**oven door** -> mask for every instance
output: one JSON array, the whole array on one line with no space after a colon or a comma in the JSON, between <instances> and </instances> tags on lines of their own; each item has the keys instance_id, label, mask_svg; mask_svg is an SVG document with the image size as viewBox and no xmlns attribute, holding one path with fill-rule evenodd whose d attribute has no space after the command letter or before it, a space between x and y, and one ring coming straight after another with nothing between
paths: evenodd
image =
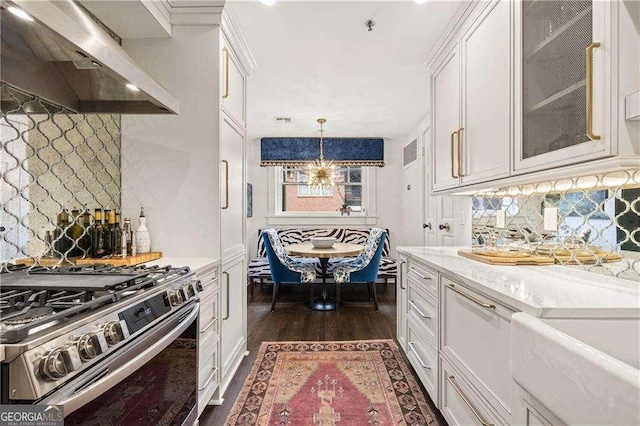
<instances>
[{"instance_id":1,"label":"oven door","mask_svg":"<svg viewBox=\"0 0 640 426\"><path fill-rule=\"evenodd\" d=\"M199 302L194 302L186 306L110 357L87 374L71 382L38 403L64 405L65 425L104 424L192 425L197 417L197 395L198 325Z\"/></svg>"}]
</instances>

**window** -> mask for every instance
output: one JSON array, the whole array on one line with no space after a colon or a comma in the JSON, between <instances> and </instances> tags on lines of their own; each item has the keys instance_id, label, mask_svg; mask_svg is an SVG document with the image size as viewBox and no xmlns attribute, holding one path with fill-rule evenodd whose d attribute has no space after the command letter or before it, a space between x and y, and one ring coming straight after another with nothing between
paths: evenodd
<instances>
[{"instance_id":1,"label":"window","mask_svg":"<svg viewBox=\"0 0 640 426\"><path fill-rule=\"evenodd\" d=\"M332 188L323 188L308 186L307 181L307 170L303 167L283 167L277 169L281 196L281 212L325 212L330 213L337 212L345 205L349 207L352 212L363 212L363 187L364 183L362 167L341 167L336 170L336 185Z\"/></svg>"}]
</instances>

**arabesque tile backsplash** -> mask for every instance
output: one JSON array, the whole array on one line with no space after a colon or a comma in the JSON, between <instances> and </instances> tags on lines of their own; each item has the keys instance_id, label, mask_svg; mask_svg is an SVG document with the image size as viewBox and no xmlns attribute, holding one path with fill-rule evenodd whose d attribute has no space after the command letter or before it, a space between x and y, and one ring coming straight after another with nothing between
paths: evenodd
<instances>
[{"instance_id":1,"label":"arabesque tile backsplash","mask_svg":"<svg viewBox=\"0 0 640 426\"><path fill-rule=\"evenodd\" d=\"M476 193L473 197L473 246L509 246L520 247L542 255L554 256L557 263L598 273L636 281L640 281L640 168L597 175L515 186L492 192ZM557 208L558 227L557 231L544 230L544 212L545 208ZM496 218L500 209L505 210L505 228L496 228Z\"/></svg>"}]
</instances>

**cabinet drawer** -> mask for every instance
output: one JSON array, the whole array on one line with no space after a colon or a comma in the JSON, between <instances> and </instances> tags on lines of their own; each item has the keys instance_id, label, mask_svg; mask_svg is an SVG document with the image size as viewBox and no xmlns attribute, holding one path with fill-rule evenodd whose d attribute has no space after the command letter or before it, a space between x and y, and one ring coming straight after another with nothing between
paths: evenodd
<instances>
[{"instance_id":1,"label":"cabinet drawer","mask_svg":"<svg viewBox=\"0 0 640 426\"><path fill-rule=\"evenodd\" d=\"M407 306L407 315L415 320L420 328L420 332L430 339L433 346L438 348L438 342L437 338L438 332L438 312L437 299L431 294L413 280L408 281Z\"/></svg>"},{"instance_id":2,"label":"cabinet drawer","mask_svg":"<svg viewBox=\"0 0 640 426\"><path fill-rule=\"evenodd\" d=\"M480 399L478 395L472 388L451 366L443 357L441 360L441 373L440 380L442 389L440 410L450 426L459 425L479 425L483 426L503 424L488 408Z\"/></svg>"},{"instance_id":3,"label":"cabinet drawer","mask_svg":"<svg viewBox=\"0 0 640 426\"><path fill-rule=\"evenodd\" d=\"M438 272L412 260L409 260L408 264L407 273L408 280L412 280L419 285L432 294L437 298L438 294Z\"/></svg>"},{"instance_id":4,"label":"cabinet drawer","mask_svg":"<svg viewBox=\"0 0 640 426\"><path fill-rule=\"evenodd\" d=\"M442 276L443 288L442 318L443 324L441 353L469 377L473 384L503 417L508 418L510 414L513 395L513 383L511 375L510 360L511 316L513 312L483 296Z\"/></svg>"},{"instance_id":5,"label":"cabinet drawer","mask_svg":"<svg viewBox=\"0 0 640 426\"><path fill-rule=\"evenodd\" d=\"M198 274L196 279L200 280L200 284L202 288L202 292L206 293L214 288L219 287L218 278L218 268L203 274Z\"/></svg>"},{"instance_id":6,"label":"cabinet drawer","mask_svg":"<svg viewBox=\"0 0 640 426\"><path fill-rule=\"evenodd\" d=\"M416 330L416 324L411 320L407 320L407 356L418 375L422 383L436 406L438 405L438 356L434 346L429 343L428 339Z\"/></svg>"},{"instance_id":7,"label":"cabinet drawer","mask_svg":"<svg viewBox=\"0 0 640 426\"><path fill-rule=\"evenodd\" d=\"M207 334L211 332L215 333L217 336L219 333L219 291L216 291L202 300L200 305L199 326L199 332L203 334Z\"/></svg>"},{"instance_id":8,"label":"cabinet drawer","mask_svg":"<svg viewBox=\"0 0 640 426\"><path fill-rule=\"evenodd\" d=\"M219 340L217 336L211 336L208 338L200 341L199 350L200 350L199 357L198 390L198 392L206 391L211 385L216 385L219 381L218 356L218 344Z\"/></svg>"}]
</instances>

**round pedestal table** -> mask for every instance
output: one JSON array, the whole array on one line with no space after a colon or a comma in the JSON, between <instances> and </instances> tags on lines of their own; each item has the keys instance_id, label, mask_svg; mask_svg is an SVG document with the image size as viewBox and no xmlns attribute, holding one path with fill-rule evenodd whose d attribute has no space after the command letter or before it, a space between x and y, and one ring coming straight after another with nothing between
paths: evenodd
<instances>
[{"instance_id":1,"label":"round pedestal table","mask_svg":"<svg viewBox=\"0 0 640 426\"><path fill-rule=\"evenodd\" d=\"M310 241L286 246L285 247L286 252L291 256L314 257L319 259L321 265L322 275L322 292L320 297L314 298L305 303L311 309L323 311L335 310L337 308L335 298L328 296L326 285L326 280L329 258L345 258L358 256L364 249L363 245L347 243L336 243L330 248L315 248ZM313 290L313 283L311 285Z\"/></svg>"}]
</instances>

